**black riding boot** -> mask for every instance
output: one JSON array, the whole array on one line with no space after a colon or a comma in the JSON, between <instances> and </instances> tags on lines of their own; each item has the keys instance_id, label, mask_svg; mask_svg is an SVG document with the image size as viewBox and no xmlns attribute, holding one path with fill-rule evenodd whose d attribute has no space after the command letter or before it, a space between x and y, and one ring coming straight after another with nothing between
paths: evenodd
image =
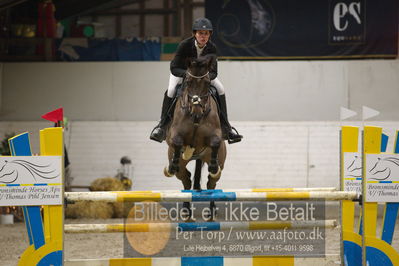
<instances>
[{"instance_id":1,"label":"black riding boot","mask_svg":"<svg viewBox=\"0 0 399 266\"><path fill-rule=\"evenodd\" d=\"M228 120L227 111L226 98L224 94L223 95L219 95L220 101L221 116L220 119L222 126L223 134L228 141L229 145L230 144L241 141L243 137L243 136L239 134L235 128L231 126Z\"/></svg>"},{"instance_id":2,"label":"black riding boot","mask_svg":"<svg viewBox=\"0 0 399 266\"><path fill-rule=\"evenodd\" d=\"M161 119L159 123L152 131L150 135L150 139L161 143L166 137L166 125L168 124L169 120L169 110L173 102L173 98L169 98L167 95L167 92L165 92L162 107Z\"/></svg>"}]
</instances>

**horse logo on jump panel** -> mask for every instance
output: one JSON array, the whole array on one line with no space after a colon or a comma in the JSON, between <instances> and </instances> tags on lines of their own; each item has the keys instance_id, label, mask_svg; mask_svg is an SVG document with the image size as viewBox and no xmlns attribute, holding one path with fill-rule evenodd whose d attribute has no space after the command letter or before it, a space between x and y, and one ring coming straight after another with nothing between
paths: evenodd
<instances>
[{"instance_id":1,"label":"horse logo on jump panel","mask_svg":"<svg viewBox=\"0 0 399 266\"><path fill-rule=\"evenodd\" d=\"M50 164L42 165L25 160L19 159L12 160L6 159L0 162L0 184L12 184L16 182L23 183L21 182L31 183L35 183L40 182L46 180L50 180L55 179L60 176L60 173L57 173L57 169L52 168Z\"/></svg>"},{"instance_id":2,"label":"horse logo on jump panel","mask_svg":"<svg viewBox=\"0 0 399 266\"><path fill-rule=\"evenodd\" d=\"M368 178L371 180L382 181L387 181L391 177L395 177L397 171L398 173L399 171L399 159L395 157L378 157L377 160L372 166L370 170L368 170L371 175L376 177L372 177Z\"/></svg>"},{"instance_id":3,"label":"horse logo on jump panel","mask_svg":"<svg viewBox=\"0 0 399 266\"><path fill-rule=\"evenodd\" d=\"M362 176L362 164L361 159L358 155L354 156L348 167L346 168L347 172L346 177L361 178Z\"/></svg>"}]
</instances>

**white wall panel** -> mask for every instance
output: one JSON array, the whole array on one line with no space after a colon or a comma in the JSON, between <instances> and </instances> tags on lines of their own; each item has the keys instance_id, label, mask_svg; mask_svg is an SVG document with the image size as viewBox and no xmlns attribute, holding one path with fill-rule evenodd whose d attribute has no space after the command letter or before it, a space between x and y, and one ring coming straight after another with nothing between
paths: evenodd
<instances>
[{"instance_id":1,"label":"white wall panel","mask_svg":"<svg viewBox=\"0 0 399 266\"><path fill-rule=\"evenodd\" d=\"M353 109L359 111L360 111L363 104L378 110L381 112L380 116L375 119L380 120L399 120L399 106L398 102L399 96L399 60L386 60L382 61L358 61L348 62L348 67L350 94L350 101L348 106Z\"/></svg>"},{"instance_id":2,"label":"white wall panel","mask_svg":"<svg viewBox=\"0 0 399 266\"><path fill-rule=\"evenodd\" d=\"M330 187L337 187L339 178L339 158L340 154L339 147L339 123L316 123L308 127L308 163L307 186L312 187L319 187L323 186Z\"/></svg>"},{"instance_id":3,"label":"white wall panel","mask_svg":"<svg viewBox=\"0 0 399 266\"><path fill-rule=\"evenodd\" d=\"M33 64L15 63L7 64L3 72L3 76L8 77L3 80L3 105L0 115L0 120L38 120L42 114L60 106L64 107L66 116L73 120L105 121L122 120L156 120L159 116L161 99L167 83L169 67L167 62L147 62L135 63L125 62L112 63L93 62L89 63L41 63Z\"/></svg>"},{"instance_id":4,"label":"white wall panel","mask_svg":"<svg viewBox=\"0 0 399 266\"><path fill-rule=\"evenodd\" d=\"M224 84L230 101L232 117L237 120L257 120L278 121L283 120L287 121L308 120L337 120L339 107L346 106L347 92L347 66L345 62L320 62L316 61L306 62L252 62L238 61L236 62L222 62L220 66L219 77ZM234 108L238 105L242 108Z\"/></svg>"},{"instance_id":5,"label":"white wall panel","mask_svg":"<svg viewBox=\"0 0 399 266\"><path fill-rule=\"evenodd\" d=\"M381 111L380 120L399 120L399 110L397 102L399 95L399 60L363 60L361 61L289 61L284 62L256 61L223 61L219 63L219 78L225 84L229 111L231 120L251 121L335 121L339 119L339 106L349 107L360 113L363 104ZM163 93L167 86L169 74L169 62L84 62L80 63L3 63L2 91L0 120L17 121L36 120L45 112L60 106L64 106L66 116L75 121L151 121L158 120Z\"/></svg>"}]
</instances>

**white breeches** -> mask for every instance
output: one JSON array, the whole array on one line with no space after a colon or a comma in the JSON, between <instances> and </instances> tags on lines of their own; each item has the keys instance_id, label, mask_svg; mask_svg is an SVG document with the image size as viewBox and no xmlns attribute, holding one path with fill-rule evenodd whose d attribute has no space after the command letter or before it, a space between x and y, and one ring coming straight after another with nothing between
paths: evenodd
<instances>
[{"instance_id":1,"label":"white breeches","mask_svg":"<svg viewBox=\"0 0 399 266\"><path fill-rule=\"evenodd\" d=\"M175 94L177 85L182 83L183 78L174 76L173 74L170 74L168 90L167 91L167 95L169 98L173 98ZM215 78L215 79L211 81L211 85L215 87L219 95L223 95L225 92L225 90L223 84L217 79L219 78Z\"/></svg>"}]
</instances>

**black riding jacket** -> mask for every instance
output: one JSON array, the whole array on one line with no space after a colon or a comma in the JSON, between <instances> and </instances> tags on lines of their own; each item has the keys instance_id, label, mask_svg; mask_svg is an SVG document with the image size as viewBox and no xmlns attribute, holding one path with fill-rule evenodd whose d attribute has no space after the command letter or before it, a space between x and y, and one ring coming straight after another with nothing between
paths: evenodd
<instances>
[{"instance_id":1,"label":"black riding jacket","mask_svg":"<svg viewBox=\"0 0 399 266\"><path fill-rule=\"evenodd\" d=\"M170 64L170 70L173 75L177 77L184 77L185 73L187 69L187 58L197 58L197 50L195 46L195 38L194 36L181 41L177 49L176 54L174 58ZM214 54L216 57L216 46L209 40L203 50L200 56L204 56L210 54ZM217 60L214 60L212 64L209 72L209 76L211 80L215 79L217 76Z\"/></svg>"}]
</instances>

